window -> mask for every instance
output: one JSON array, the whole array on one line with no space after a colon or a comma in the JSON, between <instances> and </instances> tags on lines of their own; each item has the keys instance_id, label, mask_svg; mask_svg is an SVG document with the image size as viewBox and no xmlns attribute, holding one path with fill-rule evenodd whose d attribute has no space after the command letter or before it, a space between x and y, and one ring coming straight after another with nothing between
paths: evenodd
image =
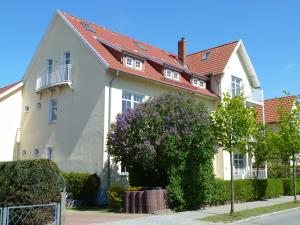
<instances>
[{"instance_id":1,"label":"window","mask_svg":"<svg viewBox=\"0 0 300 225\"><path fill-rule=\"evenodd\" d=\"M202 57L202 61L207 60L208 60L210 53L211 52L208 52L204 53Z\"/></svg>"},{"instance_id":2,"label":"window","mask_svg":"<svg viewBox=\"0 0 300 225\"><path fill-rule=\"evenodd\" d=\"M130 108L134 108L144 100L144 96L142 95L135 94L124 91L123 90L122 97L122 112L123 112Z\"/></svg>"},{"instance_id":3,"label":"window","mask_svg":"<svg viewBox=\"0 0 300 225\"><path fill-rule=\"evenodd\" d=\"M49 160L53 160L53 152L54 152L52 147L47 147L47 154L46 158Z\"/></svg>"},{"instance_id":4,"label":"window","mask_svg":"<svg viewBox=\"0 0 300 225\"><path fill-rule=\"evenodd\" d=\"M169 79L171 79L179 81L180 77L180 76L179 72L171 70L172 69L165 69L165 76Z\"/></svg>"},{"instance_id":5,"label":"window","mask_svg":"<svg viewBox=\"0 0 300 225\"><path fill-rule=\"evenodd\" d=\"M142 50L147 51L147 50L143 44L138 42L133 42Z\"/></svg>"},{"instance_id":6,"label":"window","mask_svg":"<svg viewBox=\"0 0 300 225\"><path fill-rule=\"evenodd\" d=\"M65 52L64 55L64 63L65 65L69 65L71 63L70 59L71 60L70 56L70 52Z\"/></svg>"},{"instance_id":7,"label":"window","mask_svg":"<svg viewBox=\"0 0 300 225\"><path fill-rule=\"evenodd\" d=\"M41 107L41 102L38 102L37 105L37 109L40 110L42 106Z\"/></svg>"},{"instance_id":8,"label":"window","mask_svg":"<svg viewBox=\"0 0 300 225\"><path fill-rule=\"evenodd\" d=\"M234 166L236 169L240 169L245 167L244 162L244 155L243 155L239 153L235 153L234 156Z\"/></svg>"},{"instance_id":9,"label":"window","mask_svg":"<svg viewBox=\"0 0 300 225\"><path fill-rule=\"evenodd\" d=\"M206 88L206 84L205 81L195 78L193 78L191 83L192 83L193 86L202 88Z\"/></svg>"},{"instance_id":10,"label":"window","mask_svg":"<svg viewBox=\"0 0 300 225\"><path fill-rule=\"evenodd\" d=\"M21 152L22 157L25 157L27 154L27 152L24 148Z\"/></svg>"},{"instance_id":11,"label":"window","mask_svg":"<svg viewBox=\"0 0 300 225\"><path fill-rule=\"evenodd\" d=\"M34 149L34 153L33 151L35 157L38 157L39 155L39 149L35 148L37 149Z\"/></svg>"},{"instance_id":12,"label":"window","mask_svg":"<svg viewBox=\"0 0 300 225\"><path fill-rule=\"evenodd\" d=\"M64 77L65 81L68 81L69 79L69 70L68 66L71 64L71 59L70 52L65 52L64 55L64 63L66 67L64 73Z\"/></svg>"},{"instance_id":13,"label":"window","mask_svg":"<svg viewBox=\"0 0 300 225\"><path fill-rule=\"evenodd\" d=\"M240 78L233 76L232 77L232 97L234 97L241 94L242 88L242 80Z\"/></svg>"},{"instance_id":14,"label":"window","mask_svg":"<svg viewBox=\"0 0 300 225\"><path fill-rule=\"evenodd\" d=\"M47 77L47 83L49 84L51 80L51 78L53 67L53 60L52 59L48 59L47 64L47 74L46 79Z\"/></svg>"},{"instance_id":15,"label":"window","mask_svg":"<svg viewBox=\"0 0 300 225\"><path fill-rule=\"evenodd\" d=\"M137 70L142 70L143 66L143 61L139 59L134 58L127 56L125 58L125 65L128 67L133 68Z\"/></svg>"},{"instance_id":16,"label":"window","mask_svg":"<svg viewBox=\"0 0 300 225\"><path fill-rule=\"evenodd\" d=\"M87 30L91 32L96 33L96 32L89 24L82 22L82 24Z\"/></svg>"},{"instance_id":17,"label":"window","mask_svg":"<svg viewBox=\"0 0 300 225\"><path fill-rule=\"evenodd\" d=\"M30 108L29 106L25 106L24 108L24 112L29 112Z\"/></svg>"},{"instance_id":18,"label":"window","mask_svg":"<svg viewBox=\"0 0 300 225\"><path fill-rule=\"evenodd\" d=\"M129 57L126 57L126 66L129 67L133 67L133 58Z\"/></svg>"},{"instance_id":19,"label":"window","mask_svg":"<svg viewBox=\"0 0 300 225\"><path fill-rule=\"evenodd\" d=\"M51 99L49 103L49 123L53 123L57 121L57 111L58 109L57 104L57 100L55 99Z\"/></svg>"},{"instance_id":20,"label":"window","mask_svg":"<svg viewBox=\"0 0 300 225\"><path fill-rule=\"evenodd\" d=\"M137 59L135 61L135 69L140 70L142 70L142 61Z\"/></svg>"}]
</instances>

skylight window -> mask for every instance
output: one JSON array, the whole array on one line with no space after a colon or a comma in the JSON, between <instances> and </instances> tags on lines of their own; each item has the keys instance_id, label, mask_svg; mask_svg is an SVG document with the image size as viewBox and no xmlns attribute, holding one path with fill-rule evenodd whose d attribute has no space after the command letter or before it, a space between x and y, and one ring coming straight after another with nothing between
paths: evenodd
<instances>
[{"instance_id":1,"label":"skylight window","mask_svg":"<svg viewBox=\"0 0 300 225\"><path fill-rule=\"evenodd\" d=\"M136 45L142 50L147 51L147 50L143 44L138 42L135 42Z\"/></svg>"},{"instance_id":2,"label":"skylight window","mask_svg":"<svg viewBox=\"0 0 300 225\"><path fill-rule=\"evenodd\" d=\"M202 59L203 60L208 60L209 57L211 52L207 52L203 54Z\"/></svg>"},{"instance_id":3,"label":"skylight window","mask_svg":"<svg viewBox=\"0 0 300 225\"><path fill-rule=\"evenodd\" d=\"M82 24L87 30L91 32L96 33L96 32L89 24L82 22Z\"/></svg>"}]
</instances>

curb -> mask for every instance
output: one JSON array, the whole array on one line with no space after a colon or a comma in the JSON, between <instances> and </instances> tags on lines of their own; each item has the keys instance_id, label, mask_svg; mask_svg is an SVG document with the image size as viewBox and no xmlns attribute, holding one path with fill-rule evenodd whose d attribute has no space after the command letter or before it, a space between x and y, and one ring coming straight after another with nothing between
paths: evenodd
<instances>
[{"instance_id":1,"label":"curb","mask_svg":"<svg viewBox=\"0 0 300 225\"><path fill-rule=\"evenodd\" d=\"M292 208L279 211L273 212L272 213L264 214L256 216L251 217L237 221L230 223L227 224L236 224L249 221L250 220L264 217L272 215L276 215L277 214L286 212L295 210L300 209L300 207L294 207L296 208Z\"/></svg>"}]
</instances>

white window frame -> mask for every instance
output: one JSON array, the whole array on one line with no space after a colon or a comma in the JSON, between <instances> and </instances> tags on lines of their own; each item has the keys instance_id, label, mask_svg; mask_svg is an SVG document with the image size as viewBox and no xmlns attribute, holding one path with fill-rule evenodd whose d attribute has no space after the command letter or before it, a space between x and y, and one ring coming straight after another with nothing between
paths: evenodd
<instances>
[{"instance_id":1,"label":"white window frame","mask_svg":"<svg viewBox=\"0 0 300 225\"><path fill-rule=\"evenodd\" d=\"M141 60L137 59L134 60L134 65L135 69L139 70L143 70L142 69L143 62ZM137 66L137 63L139 63L139 66Z\"/></svg>"},{"instance_id":2,"label":"white window frame","mask_svg":"<svg viewBox=\"0 0 300 225\"><path fill-rule=\"evenodd\" d=\"M132 57L126 56L125 61L125 65L128 67L133 68L134 64L134 59ZM131 60L131 64L128 64L128 60Z\"/></svg>"},{"instance_id":3,"label":"white window frame","mask_svg":"<svg viewBox=\"0 0 300 225\"><path fill-rule=\"evenodd\" d=\"M132 109L136 107L136 105L140 104L141 103L145 100L145 96L140 94L133 93L128 91L122 91L122 112L126 111L129 108L133 108ZM138 101L134 98L136 97L141 98L141 101ZM124 97L125 94L130 96L130 99ZM124 109L123 105L123 102L126 102L126 106ZM127 106L128 101L130 104L130 105L128 108Z\"/></svg>"},{"instance_id":4,"label":"white window frame","mask_svg":"<svg viewBox=\"0 0 300 225\"><path fill-rule=\"evenodd\" d=\"M50 99L49 104L49 115L48 122L51 123L56 123L58 116L58 103L57 99ZM56 110L56 118L54 118L54 110ZM57 104L54 104L55 103Z\"/></svg>"},{"instance_id":5,"label":"white window frame","mask_svg":"<svg viewBox=\"0 0 300 225\"><path fill-rule=\"evenodd\" d=\"M245 156L243 154L239 153L234 153L234 160L233 158L234 164L234 168L237 169L244 169L246 167ZM242 167L241 165L242 163Z\"/></svg>"},{"instance_id":6,"label":"white window frame","mask_svg":"<svg viewBox=\"0 0 300 225\"><path fill-rule=\"evenodd\" d=\"M232 75L231 80L231 93L232 97L235 97L243 92L243 90L242 79L238 77ZM237 91L238 90L240 91Z\"/></svg>"}]
</instances>

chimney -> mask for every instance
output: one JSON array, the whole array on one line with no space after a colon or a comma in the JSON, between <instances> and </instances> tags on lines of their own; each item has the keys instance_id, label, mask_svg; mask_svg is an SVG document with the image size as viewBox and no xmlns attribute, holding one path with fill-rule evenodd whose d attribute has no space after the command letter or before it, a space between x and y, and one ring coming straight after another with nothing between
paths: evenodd
<instances>
[{"instance_id":1,"label":"chimney","mask_svg":"<svg viewBox=\"0 0 300 225\"><path fill-rule=\"evenodd\" d=\"M179 62L180 60L182 64L186 64L186 43L184 38L180 38L182 39L178 41L178 56Z\"/></svg>"}]
</instances>

